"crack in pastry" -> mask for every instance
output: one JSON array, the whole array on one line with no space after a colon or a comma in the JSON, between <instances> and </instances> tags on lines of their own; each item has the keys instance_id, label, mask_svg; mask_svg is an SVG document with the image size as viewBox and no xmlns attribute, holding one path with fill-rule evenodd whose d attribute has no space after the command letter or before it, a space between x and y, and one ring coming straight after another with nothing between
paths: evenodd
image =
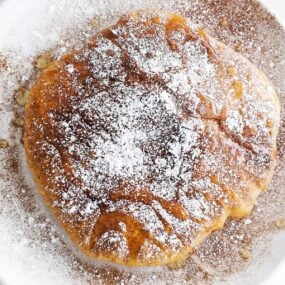
<instances>
[{"instance_id":1,"label":"crack in pastry","mask_svg":"<svg viewBox=\"0 0 285 285\"><path fill-rule=\"evenodd\" d=\"M32 88L25 109L24 143L28 162L45 203L76 246L89 256L99 259L134 266L165 264L186 258L200 242L213 231L222 228L227 217L241 218L249 214L259 193L268 187L273 174L276 161L276 137L279 125L279 101L271 85L263 74L246 59L190 23L182 16L156 11L138 11L124 16L115 24L92 38L87 45L66 55L43 71Z\"/></svg>"}]
</instances>

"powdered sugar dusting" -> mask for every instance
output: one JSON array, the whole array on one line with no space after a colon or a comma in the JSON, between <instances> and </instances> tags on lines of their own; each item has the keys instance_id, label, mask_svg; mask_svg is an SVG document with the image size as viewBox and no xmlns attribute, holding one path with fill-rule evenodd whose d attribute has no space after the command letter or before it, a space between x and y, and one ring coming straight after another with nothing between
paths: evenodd
<instances>
[{"instance_id":1,"label":"powdered sugar dusting","mask_svg":"<svg viewBox=\"0 0 285 285\"><path fill-rule=\"evenodd\" d=\"M170 250L170 260L180 254L184 245L188 252L204 232L211 231L211 226L221 220L220 224L224 223L224 213L230 209L243 209L248 202L254 200L258 192L247 189L249 183L256 183L270 175L274 165L275 134L279 123L278 106L275 101L274 92L263 83L263 79L249 63L219 43L199 36L199 31L193 31L191 26L182 25L178 30L184 29L185 39L172 35L177 29L168 29L179 16L159 12L144 11L124 16L118 23L92 38L89 45L60 62L64 67L50 67L57 72L49 79L50 69L42 75L31 91L31 101L26 109L25 142L30 163L40 169L40 173L47 176L48 183L41 184L43 191L57 196L51 202L53 208L60 211L59 219L69 222L71 230L73 222L86 220L95 215L96 219L89 225L95 228L88 246L91 253L98 252L98 241L108 232L113 233L117 223L126 218L115 219L114 214L129 215L141 224L136 226L137 236L128 236L128 242L128 253L116 255L117 246L121 250L127 247L111 243L114 248L113 257L130 263L138 249L131 250L132 243L149 238L157 242L159 247ZM199 177L208 177L211 184L217 184L219 196L226 195L222 202L197 189L194 184ZM236 65L237 77L227 76L223 70L229 55L242 63ZM53 152L45 153L46 143L55 146L55 155L60 155L60 161L52 164ZM262 95L267 108L259 108L259 113L251 103L254 99L258 104ZM104 216L114 215L112 223L102 225ZM62 80L46 89L55 76ZM255 78L255 83L244 78L246 73ZM61 104L57 105L45 105L51 99ZM83 232L81 227L74 233L81 238ZM257 125L257 113L265 119ZM44 167L40 157L48 158ZM265 87L259 89L254 88L260 84ZM276 116L271 115L275 107ZM241 122L236 123L236 116ZM47 121L43 112L47 113Z\"/></svg>"},{"instance_id":2,"label":"powdered sugar dusting","mask_svg":"<svg viewBox=\"0 0 285 285\"><path fill-rule=\"evenodd\" d=\"M119 3L112 3L111 8L108 3L98 1L97 5L88 1L71 1L58 3L54 1L47 1L48 5L41 5L43 10L48 6L45 15L49 21L38 21L34 17L33 33L21 34L22 41L2 41L1 52L8 55L9 68L5 74L1 73L2 78L1 89L5 90L1 96L1 108L6 111L1 116L1 121L6 122L13 119L13 112L6 99L21 85L26 84L33 67L31 58L43 49L55 46L55 53L59 55L76 46L78 47L96 30L91 30L87 23L94 16L98 18L98 30L115 21L115 19L125 11L143 7L161 7L187 15L198 24L202 24L227 43L234 46L237 42L241 42L245 53L257 64L265 69L267 74L274 82L280 95L282 95L282 75L285 71L282 67L282 47L276 41L276 35L281 32L276 23L272 23L268 16L264 18L266 23L260 26L270 28L270 38L264 28L260 31L252 33L250 25L261 21L260 15L264 13L259 7L256 11L248 2L249 8L244 10L243 1L236 7L229 3L222 9L218 0L216 8L206 1L192 1L188 2L178 1L168 3L164 1L153 3L149 1L125 2L124 7ZM206 279L220 278L224 274L225 263L241 268L244 264L235 257L234 247L247 242L248 232L256 230L261 221L260 217L266 218L266 229L271 227L270 221L277 215L281 214L276 205L282 205L281 196L276 193L282 188L282 162L278 172L280 177L274 183L274 188L260 199L258 210L250 219L252 223L246 224L244 229L238 222L231 221L227 224L225 230L215 234L199 249L198 255L192 257L181 272L182 274L164 269L163 272L148 273L120 272L114 269L98 270L96 265L89 266L75 259L73 253L70 253L60 241L61 237L56 233L56 229L51 230L49 220L43 222L39 220L39 216L45 216L47 212L25 205L30 205L26 200L33 201L33 192L29 191L26 184L24 189L19 185L15 186L15 173L12 180L9 173L4 169L4 176L9 179L1 185L4 194L1 198L6 205L10 205L8 201L13 197L12 205L16 204L22 217L31 216L29 229L23 229L25 238L22 237L21 231L8 234L3 240L4 246L10 236L17 236L21 241L20 245L29 248L34 252L37 247L44 247L44 243L36 244L34 237L26 238L26 234L33 227L35 232L35 236L44 239L43 234L47 232L51 234L47 238L48 251L55 246L52 255L57 258L65 252L61 263L63 265L54 277L58 282L61 275L63 284L74 282L76 276L72 275L73 281L65 274L70 269L75 275L79 270L80 283L85 284L93 283L118 284L122 282L126 284L177 283L194 284ZM133 147L134 152L138 151L136 156L132 156L133 152L125 156L121 148L115 148L119 144L107 145L112 148L118 163L127 159L132 167L125 169L123 164L115 163L110 157L106 160L109 167L119 175L127 173L134 178L133 166L138 164L144 156L136 146L137 140L148 139L148 134L132 132L122 133L117 139L126 147ZM172 114L177 114L177 108L172 92L184 94L189 92L187 81L184 71L180 72L175 71L171 76L179 79L169 81L169 90L161 92L165 110ZM76 199L71 200L75 203L68 205L64 204L70 200L69 196L72 192L76 194L76 187L69 193L62 193L63 203L61 207L73 212L80 211L82 217L99 217L100 211L92 201L85 201L84 207L78 209ZM209 217L209 206L202 196L189 201L182 190L179 194L181 201L189 211L195 214L196 218ZM219 185L213 184L209 177L200 177L192 183L206 195L211 194L223 203L228 203L228 197L219 189ZM163 256L161 249L147 239L139 255L151 260L157 256ZM192 157L197 158L202 157L198 149L193 149L194 139L189 142L173 143L169 145L173 159L181 153L181 145L187 144L192 150ZM173 199L175 193L168 190L169 184L163 185L153 183L152 190L164 199L169 200ZM230 131L242 132L239 115L236 111L228 116L227 125ZM146 213L151 212L153 208L162 215L170 224L177 225L177 220L161 207L160 203L155 203L147 208ZM118 248L118 254L126 253L127 249L118 241L125 239L117 232L108 234L114 238L110 249ZM72 154L85 151L84 146L75 143L76 137L69 136L67 142L69 144L68 153ZM47 152L53 155L53 163L58 164L62 160L54 145L46 143L45 147ZM164 67L157 67L150 59L145 66L143 61L142 66L150 72L162 72ZM2 124L1 135L14 142L13 134L6 124ZM224 16L231 20L232 30L221 29L218 24ZM11 151L4 150L3 154L7 167L14 164L11 159ZM159 158L153 163L161 168L167 168L167 161L163 158ZM75 173L86 182L90 183L90 175L86 171ZM76 67L71 65L67 67L67 72L72 76L76 76ZM193 97L191 105L195 110L199 106L200 98ZM136 212L134 208L130 210L128 205L118 203L117 207L123 207L127 213ZM171 243L179 248L179 240L173 236L165 237L164 241L168 239L176 240ZM109 79L106 73L101 73L101 79L104 84L109 84ZM172 36L177 42L183 39L183 33L177 33ZM169 66L165 63L166 68L174 68L179 62L173 57L173 65ZM124 79L123 73L117 72L112 75ZM221 104L217 104L215 113L219 113ZM38 263L43 262L48 253L46 252ZM89 108L81 106L81 112L86 112ZM256 109L261 108L256 106L249 114L254 114ZM18 48L19 42L24 43L25 47ZM190 124L190 132L197 133ZM14 217L8 210L6 217ZM207 75L204 82L213 85L213 81L207 82ZM243 231L247 233L244 237L238 231ZM265 164L266 158L259 155L259 159L263 159ZM120 227L124 233L124 225L120 223ZM281 132L280 140L282 145L283 132ZM20 140L20 133L18 133L16 142ZM15 243L10 243L11 252ZM204 56L204 52L193 54ZM22 256L33 256L32 252ZM104 158L105 152L103 147L101 151ZM211 67L208 74L214 74ZM256 128L266 130L262 125ZM63 126L69 134L68 126ZM266 54L260 57L261 50ZM212 101L216 98L213 91ZM248 21L246 17L251 17L252 21ZM18 188L21 195L15 193ZM56 24L56 29L49 29ZM190 75L195 79L195 72ZM74 118L74 122L78 122L78 118ZM74 28L70 33L67 29ZM265 103L262 108L268 108ZM59 177L58 182L64 182ZM10 275L8 271L4 278ZM174 168L171 175L176 173ZM32 260L27 263L35 264ZM239 126L234 129L233 124ZM225 242L232 240L232 244ZM19 221L18 228L22 227ZM144 176L138 175L136 179ZM247 15L242 12L247 10ZM202 123L197 121L197 126ZM176 232L181 232L180 227ZM228 257L223 259L223 254ZM184 180L190 179L184 176ZM110 62L111 68L114 63ZM220 208L215 206L216 211ZM93 104L89 101L87 105ZM85 173L87 177L81 176ZM98 67L97 72L102 68ZM214 159L209 156L207 159ZM37 205L38 201L32 204ZM53 30L52 34L48 30ZM201 75L197 78L201 80ZM212 90L216 89L212 85ZM126 139L130 137L130 142ZM4 42L6 47L3 49ZM158 220L155 224L159 224ZM124 254L120 256L124 258Z\"/></svg>"}]
</instances>

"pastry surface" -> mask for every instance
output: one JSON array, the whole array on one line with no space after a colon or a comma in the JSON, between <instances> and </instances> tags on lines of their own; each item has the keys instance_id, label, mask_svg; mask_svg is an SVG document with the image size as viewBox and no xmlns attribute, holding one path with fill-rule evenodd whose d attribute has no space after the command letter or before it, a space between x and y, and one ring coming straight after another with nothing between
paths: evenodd
<instances>
[{"instance_id":1,"label":"pastry surface","mask_svg":"<svg viewBox=\"0 0 285 285\"><path fill-rule=\"evenodd\" d=\"M28 161L44 201L75 244L89 256L126 265L160 265L183 259L211 232L222 227L228 216L239 218L249 214L259 193L268 187L275 166L276 139L279 123L279 104L277 96L265 76L247 60L177 15L153 11L141 11L123 16L117 24L103 31L80 50L66 55L42 73L31 90L29 102L26 107L24 143Z\"/></svg>"}]
</instances>

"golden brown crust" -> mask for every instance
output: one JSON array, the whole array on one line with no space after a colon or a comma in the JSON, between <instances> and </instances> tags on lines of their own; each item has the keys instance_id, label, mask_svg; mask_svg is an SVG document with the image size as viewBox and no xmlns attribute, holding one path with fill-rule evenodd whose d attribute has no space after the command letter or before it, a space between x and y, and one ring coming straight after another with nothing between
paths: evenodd
<instances>
[{"instance_id":1,"label":"golden brown crust","mask_svg":"<svg viewBox=\"0 0 285 285\"><path fill-rule=\"evenodd\" d=\"M184 258L211 232L222 227L228 216L239 218L249 214L259 193L268 187L274 170L276 158L276 139L279 123L279 105L278 98L266 77L244 58L209 36L201 29L194 31L182 16L154 11L140 11L123 16L116 25L105 30L90 40L86 47L68 54L45 70L33 85L25 112L25 130L24 141L27 158L43 199L76 246L91 257L127 265L161 265Z\"/></svg>"}]
</instances>

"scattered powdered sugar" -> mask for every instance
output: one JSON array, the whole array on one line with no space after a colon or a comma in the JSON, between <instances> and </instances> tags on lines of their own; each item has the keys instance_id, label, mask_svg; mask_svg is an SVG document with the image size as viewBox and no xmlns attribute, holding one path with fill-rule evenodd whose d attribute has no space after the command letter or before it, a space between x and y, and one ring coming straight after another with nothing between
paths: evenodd
<instances>
[{"instance_id":1,"label":"scattered powdered sugar","mask_svg":"<svg viewBox=\"0 0 285 285\"><path fill-rule=\"evenodd\" d=\"M100 250L101 248L104 253L107 251L113 254L114 252L122 259L124 259L128 253L128 248L127 241L124 236L117 231L111 231L113 230L106 232L96 241L98 249Z\"/></svg>"},{"instance_id":2,"label":"scattered powdered sugar","mask_svg":"<svg viewBox=\"0 0 285 285\"><path fill-rule=\"evenodd\" d=\"M229 113L228 118L227 116L226 124L231 131L234 131L238 133L242 133L244 127L242 117L240 113L236 110L231 110Z\"/></svg>"},{"instance_id":3,"label":"scattered powdered sugar","mask_svg":"<svg viewBox=\"0 0 285 285\"><path fill-rule=\"evenodd\" d=\"M30 264L26 271L34 276L24 277L26 283L31 280L32 284L38 284L42 278L35 272L48 270L56 272L51 280L59 284L194 284L222 278L230 265L240 271L246 264L238 258L237 250L240 246L251 245L253 236L263 228L270 231L273 218L283 214L284 180L282 169L284 162L282 156L272 188L259 199L258 206L259 212L255 211L250 218L244 221L228 221L224 230L215 233L200 246L195 255L187 261L182 270L175 271L165 268L161 271L147 272L126 271L119 269L86 263L83 258L79 259L65 244L63 239L46 215L39 201L34 197L35 189L27 177L26 168L18 158L23 156L22 148L19 144L21 132L5 122L13 120L15 107L11 103L14 92L19 86L32 84L35 76L32 61L43 49L53 48L57 57L75 47L80 47L97 29L90 29L89 20L96 17L99 23L97 30L115 21L125 11L145 7L157 7L179 12L190 17L192 21L207 27L220 39L232 46L241 41L245 54L258 65L263 67L279 91L283 108L284 85L282 81L284 70L284 47L281 42L284 34L277 23L252 2L246 4L250 8L244 9L244 0L238 5L207 1L168 1L130 1L124 2L124 8L118 0L111 4L107 1L96 1L96 5L90 1L44 1L41 10L47 18L30 20L22 14L16 16L28 23L22 27L28 31L29 24L32 29L18 37L20 28L14 28L15 37L1 43L1 53L8 57L8 69L1 71L1 118L0 134L12 144L11 150L1 150L1 158L5 164L1 170L1 200L3 219L1 226L3 233L3 247L11 248L10 260L15 260L22 254L23 263ZM189 44L187 51L192 64L188 74L181 68L181 59L168 50L162 39L157 45L145 47L146 42L139 42L136 48L132 43L132 38L128 36L128 41L120 42L143 71L150 74L159 74L166 83L167 90L152 85L153 94L140 85L127 88L121 85L114 91L117 97L122 94L126 95L120 100L111 99L106 92L92 91L98 95L73 104L73 109L64 120L57 121L57 125L66 136L62 143L71 155L80 154L88 163L81 166L74 158L71 162L75 169L74 176L81 179L86 187L98 191L103 203L107 196L106 192L97 190L102 186L113 189L122 177L130 180L133 184L144 186L145 181L153 195L171 201L177 194L173 186L177 181L172 179L178 177L199 191L190 200L183 188L179 193L180 201L189 213L193 213L193 219L183 222L164 209L159 201L155 200L149 205L119 201L109 205L109 213L118 209L138 219L163 243L170 243L175 250L181 247L180 235L189 235L186 229L199 227L195 219L212 219L211 215L219 214L220 206L209 203L204 197L209 193L225 204L229 202L227 197L207 176L193 180L189 166L193 167L193 161L201 159L203 154L197 145L206 125L199 119L183 122L177 120L183 109L174 94L196 94L206 89L213 92L206 93L214 103L218 115L221 111L221 101L215 91L218 83L211 79L216 75L215 65L208 62L207 54L200 44ZM125 81L125 74L119 69L121 65L118 47L102 39L100 53L90 53L93 73L107 86L114 77ZM100 217L100 207L92 200L83 200L75 185L62 193L61 207L71 216L79 211L82 218ZM122 221L120 227L122 231L107 231L97 241L98 249L109 250L124 259L128 253L128 246L123 234L128 228ZM100 136L93 132L86 132L87 145L77 142L76 127L82 128L82 114L86 122L93 118L96 107L101 102L105 102L98 115L106 120L106 132L100 131ZM167 135L151 129L149 117L159 130L165 129L172 136L165 148L169 153L166 157L157 155L161 149L153 149L152 140L157 141ZM227 116L226 125L231 132L241 133L245 124L237 110L233 109ZM138 254L143 258L150 259L164 255L160 248L147 239ZM42 146L51 157L54 165L61 163L62 157L53 144L45 142ZM157 218L157 213L174 228L175 234L166 234L161 220ZM221 29L218 24L223 17L228 17L231 26L229 30ZM17 283L8 271L0 275L8 285ZM249 114L254 116L245 121L256 121L254 111L270 106L264 103L254 107ZM199 108L200 98L192 95L190 105L194 109ZM76 79L76 66L71 64L66 66L67 72ZM67 183L63 172L56 177L58 183ZM183 41L183 33L172 34L175 41ZM282 126L280 136L280 155L284 139L284 130ZM215 158L208 154L207 161L219 167ZM89 149L96 151L96 159L90 159ZM105 178L111 173L119 179L112 179L112 183ZM181 159L188 150L191 154L186 162ZM259 30L261 20L265 21L266 30ZM157 169L164 170L155 174L155 179L147 180ZM266 163L266 157L259 156L259 164ZM2 268L8 268L7 264L0 258ZM56 121L56 114L50 112L50 118ZM15 265L15 271L21 272L21 265ZM32 0L35 12L40 7ZM110 59L108 49L115 51ZM149 49L153 51L152 57L146 53ZM192 85L188 85L188 78L192 79ZM118 34L128 31L112 31ZM261 125L256 129L265 131ZM29 256L41 257L32 260ZM263 20L260 15L267 15ZM188 169L183 174L182 168ZM1 31L1 39L5 37ZM95 173L102 176L94 177ZM248 27L250 21L253 27ZM10 226L4 223L5 219ZM252 21L247 20L252 16Z\"/></svg>"},{"instance_id":4,"label":"scattered powdered sugar","mask_svg":"<svg viewBox=\"0 0 285 285\"><path fill-rule=\"evenodd\" d=\"M85 221L83 227L94 227L94 232L90 231L89 245L91 253L101 251L102 243L95 242L105 233L114 231L115 219L110 224L104 223L102 232L98 229L104 216L118 213L132 217L141 224L136 231L141 235L147 231L152 239L159 243L159 247L170 249L173 256L178 255L183 246L188 247L193 244L219 220L223 221L226 209L240 209L247 199L255 199L255 195L248 193L247 184L266 177L273 164L272 152L275 146L275 133L265 130L279 127L279 111L274 117L271 113L276 105L273 96L273 91L265 85L256 71L247 61L231 52L221 52L222 45L210 40L215 49L191 30L194 35L181 42L179 37L177 42L169 35L167 14L148 11L126 16L125 20L92 38L95 45L90 44L71 56L63 63L64 67L56 72L64 83L64 73L68 72L68 84L62 83L45 91L45 77L41 77L42 90L36 96L42 96L42 101L38 106L39 111L34 111L25 131L25 140L31 154L30 161L38 167L42 167L39 157L45 157L47 162L41 172L47 175L48 184L42 185L44 191L56 195L52 202L52 207L60 211L72 230L74 222ZM122 239L122 246L111 243L114 248L113 256L124 261L134 255L132 251L116 253L137 240L137 236L130 236L127 243ZM217 58L227 64L228 57L239 62L237 77L230 79L223 74L221 62L217 62ZM218 197L227 196L222 201L210 192L206 194L204 188L195 188L195 182L205 176L210 178L210 184L217 184ZM49 108L44 101L52 97L63 104ZM259 113L253 104L254 100L269 108L259 108ZM144 24L148 21L152 21L153 17L160 17L160 23ZM43 118L40 108L47 108L48 120ZM238 115L241 121L240 128L232 122ZM50 150L46 153L47 143L54 147L54 155ZM256 83L245 79L246 73L253 77ZM257 114L265 119L257 125ZM37 99L32 92L31 107ZM77 229L75 234L81 238L81 229ZM264 95L264 103L260 103L260 93ZM230 112L242 107L244 112ZM71 86L68 92L63 86ZM243 92L239 91L238 86L242 86ZM266 127L267 120L272 124ZM118 233L117 239L124 236ZM86 222L92 217L92 222ZM235 156L239 157L238 164ZM183 75L178 77L172 74Z\"/></svg>"}]
</instances>

